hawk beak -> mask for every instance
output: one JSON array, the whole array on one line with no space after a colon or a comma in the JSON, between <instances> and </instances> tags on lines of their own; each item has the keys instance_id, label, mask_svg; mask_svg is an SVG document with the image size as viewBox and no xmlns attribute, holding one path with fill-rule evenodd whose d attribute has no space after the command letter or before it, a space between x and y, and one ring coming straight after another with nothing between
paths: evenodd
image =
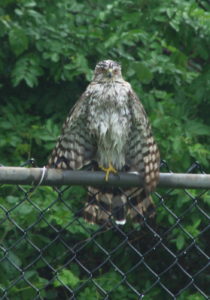
<instances>
[{"instance_id":1,"label":"hawk beak","mask_svg":"<svg viewBox=\"0 0 210 300\"><path fill-rule=\"evenodd\" d=\"M107 76L110 78L114 77L113 76L113 69L109 68L111 69L108 69Z\"/></svg>"}]
</instances>

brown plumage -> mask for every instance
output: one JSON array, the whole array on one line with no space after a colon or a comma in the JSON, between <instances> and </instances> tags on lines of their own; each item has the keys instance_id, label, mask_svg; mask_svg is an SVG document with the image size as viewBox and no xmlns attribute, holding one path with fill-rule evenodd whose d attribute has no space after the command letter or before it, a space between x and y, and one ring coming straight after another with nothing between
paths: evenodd
<instances>
[{"instance_id":1,"label":"brown plumage","mask_svg":"<svg viewBox=\"0 0 210 300\"><path fill-rule=\"evenodd\" d=\"M92 164L92 170L98 170L100 167L107 168L111 165L116 171L121 171L138 172L143 175L145 183L143 188L132 188L125 190L119 188L99 189L88 187L88 199L87 204L84 209L84 216L87 221L100 224L105 222L109 223L111 219L115 220L117 224L124 224L127 216L134 221L141 221L144 215L149 217L154 215L154 206L150 194L155 188L158 180L159 172L159 152L156 144L154 141L146 114L140 101L132 89L129 83L122 78L120 65L114 61L108 60L97 63L95 70L94 78L78 101L72 109L66 121L63 126L62 132L49 160L49 166L64 169L80 169L89 164Z\"/></svg>"}]
</instances>

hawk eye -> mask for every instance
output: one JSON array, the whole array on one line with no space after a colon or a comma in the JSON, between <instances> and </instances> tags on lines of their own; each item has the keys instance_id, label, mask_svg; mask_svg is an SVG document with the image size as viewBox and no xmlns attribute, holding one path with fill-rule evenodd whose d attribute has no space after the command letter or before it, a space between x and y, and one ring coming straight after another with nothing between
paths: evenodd
<instances>
[{"instance_id":1,"label":"hawk eye","mask_svg":"<svg viewBox=\"0 0 210 300\"><path fill-rule=\"evenodd\" d=\"M105 71L105 68L100 66L98 69L98 71L103 72Z\"/></svg>"}]
</instances>

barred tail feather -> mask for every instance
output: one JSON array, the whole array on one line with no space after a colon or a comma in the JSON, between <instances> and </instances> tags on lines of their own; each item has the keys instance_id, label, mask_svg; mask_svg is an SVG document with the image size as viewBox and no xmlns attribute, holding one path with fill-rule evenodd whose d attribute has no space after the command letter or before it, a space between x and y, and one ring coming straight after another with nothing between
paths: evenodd
<instances>
[{"instance_id":1,"label":"barred tail feather","mask_svg":"<svg viewBox=\"0 0 210 300\"><path fill-rule=\"evenodd\" d=\"M119 194L117 189L117 193L113 193L113 190L109 191L102 191L92 187L88 187L88 199L87 204L84 210L84 217L87 221L91 223L102 224L106 222L109 223L113 218L117 224L123 225L126 221L126 204L127 200L125 195Z\"/></svg>"},{"instance_id":2,"label":"barred tail feather","mask_svg":"<svg viewBox=\"0 0 210 300\"><path fill-rule=\"evenodd\" d=\"M155 206L151 197L152 196L145 196L143 199L139 197L131 199L129 202L128 215L129 218L134 222L143 222L144 218L151 218L155 216Z\"/></svg>"},{"instance_id":3,"label":"barred tail feather","mask_svg":"<svg viewBox=\"0 0 210 300\"><path fill-rule=\"evenodd\" d=\"M94 224L103 224L110 225L112 219L119 225L124 225L126 222L126 215L130 219L135 222L142 222L145 217L153 217L155 214L155 207L152 200L150 196L146 195L144 190L134 189L129 190L129 193L124 193L120 190L110 191L102 191L92 187L88 187L88 199L87 204L84 210L84 217L87 222ZM130 194L130 196L127 195Z\"/></svg>"}]
</instances>

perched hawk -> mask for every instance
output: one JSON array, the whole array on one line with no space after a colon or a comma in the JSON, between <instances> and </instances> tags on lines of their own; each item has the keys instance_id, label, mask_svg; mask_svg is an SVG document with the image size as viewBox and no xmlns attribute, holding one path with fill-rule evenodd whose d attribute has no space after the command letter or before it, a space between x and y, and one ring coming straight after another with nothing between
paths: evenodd
<instances>
[{"instance_id":1,"label":"perched hawk","mask_svg":"<svg viewBox=\"0 0 210 300\"><path fill-rule=\"evenodd\" d=\"M71 110L63 126L62 132L49 160L49 167L54 167L64 169L75 170L80 169L87 165L91 166L92 170L98 170L103 169L106 173L105 180L107 180L110 172L126 171L131 172L137 171L144 176L144 188L138 188L123 189L119 188L103 188L99 189L91 187L88 188L88 200L84 210L84 217L88 222L97 224L108 223L112 220L121 225L125 224L127 217L135 221L142 221L145 215L149 217L154 215L154 206L151 198L149 194L155 189L158 179L159 173L159 154L158 149L152 135L150 126L144 109L140 101L128 82L123 79L120 66L117 62L110 60L105 60L98 63L96 66L93 79L81 97Z\"/></svg>"}]
</instances>

